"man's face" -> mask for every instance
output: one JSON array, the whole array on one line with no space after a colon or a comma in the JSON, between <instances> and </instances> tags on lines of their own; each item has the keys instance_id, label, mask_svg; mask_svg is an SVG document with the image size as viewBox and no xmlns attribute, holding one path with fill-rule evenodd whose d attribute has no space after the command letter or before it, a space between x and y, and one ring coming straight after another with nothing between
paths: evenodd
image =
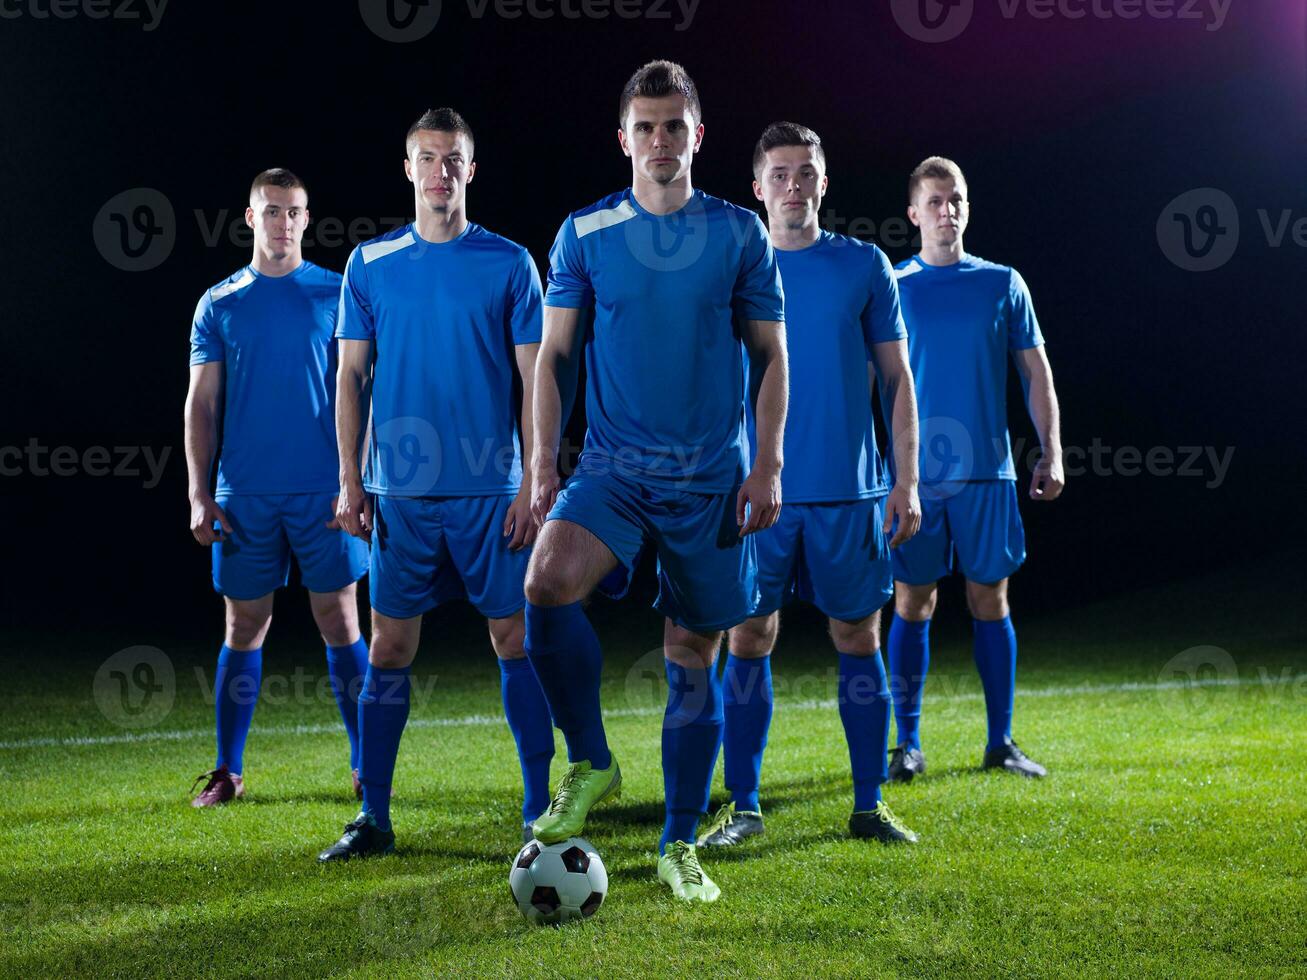
<instances>
[{"instance_id":1,"label":"man's face","mask_svg":"<svg viewBox=\"0 0 1307 980\"><path fill-rule=\"evenodd\" d=\"M966 184L958 184L951 178L926 178L919 183L915 199L908 208L908 215L913 224L920 229L923 246L948 247L955 245L966 229L969 219L969 208Z\"/></svg>"},{"instance_id":2,"label":"man's face","mask_svg":"<svg viewBox=\"0 0 1307 980\"><path fill-rule=\"evenodd\" d=\"M781 146L767 151L761 172L753 185L755 196L764 203L770 221L774 226L797 230L817 221L820 205L827 188L828 180L816 148L809 146Z\"/></svg>"},{"instance_id":3,"label":"man's face","mask_svg":"<svg viewBox=\"0 0 1307 980\"><path fill-rule=\"evenodd\" d=\"M464 134L434 130L418 130L410 140L408 157L405 162L405 171L408 178L414 185L417 207L443 214L462 209L465 199L466 186L473 178L476 166L472 159L472 147Z\"/></svg>"},{"instance_id":4,"label":"man's face","mask_svg":"<svg viewBox=\"0 0 1307 980\"><path fill-rule=\"evenodd\" d=\"M632 158L635 174L659 184L665 185L689 174L693 156L699 149L703 135L703 125L695 120L683 95L672 95L658 98L636 97L629 105L623 127L618 134L620 144L625 155Z\"/></svg>"},{"instance_id":5,"label":"man's face","mask_svg":"<svg viewBox=\"0 0 1307 980\"><path fill-rule=\"evenodd\" d=\"M309 220L306 191L302 188L284 188L273 185L262 185L252 196L246 211L246 223L254 232L256 247L275 260L281 260L298 251Z\"/></svg>"}]
</instances>

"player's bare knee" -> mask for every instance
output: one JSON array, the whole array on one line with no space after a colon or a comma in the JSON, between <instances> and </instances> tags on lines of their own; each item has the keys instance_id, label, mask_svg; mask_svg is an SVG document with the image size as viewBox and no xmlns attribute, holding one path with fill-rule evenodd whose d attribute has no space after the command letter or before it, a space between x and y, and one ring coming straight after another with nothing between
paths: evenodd
<instances>
[{"instance_id":1,"label":"player's bare knee","mask_svg":"<svg viewBox=\"0 0 1307 980\"><path fill-rule=\"evenodd\" d=\"M934 614L937 602L937 589L934 583L927 585L912 585L899 581L895 581L895 612L898 617L907 621L920 622L930 619Z\"/></svg>"},{"instance_id":2,"label":"player's bare knee","mask_svg":"<svg viewBox=\"0 0 1307 980\"><path fill-rule=\"evenodd\" d=\"M270 625L272 614L272 605L271 596L266 596L260 599L247 601L227 599L226 608L226 645L232 649L247 650L262 646Z\"/></svg>"},{"instance_id":3,"label":"player's bare knee","mask_svg":"<svg viewBox=\"0 0 1307 980\"><path fill-rule=\"evenodd\" d=\"M968 606L973 618L983 621L998 621L1007 617L1010 611L1007 599L1007 578L995 583L979 583L968 580L966 589Z\"/></svg>"},{"instance_id":4,"label":"player's bare knee","mask_svg":"<svg viewBox=\"0 0 1307 980\"><path fill-rule=\"evenodd\" d=\"M774 649L779 630L780 620L779 613L773 613L769 616L752 618L747 620L730 630L728 644L731 655L743 659L756 659L768 656Z\"/></svg>"},{"instance_id":5,"label":"player's bare knee","mask_svg":"<svg viewBox=\"0 0 1307 980\"><path fill-rule=\"evenodd\" d=\"M829 618L829 630L835 649L839 652L855 656L871 656L880 650L879 633L880 615L878 611L858 621L847 621L834 618Z\"/></svg>"},{"instance_id":6,"label":"player's bare knee","mask_svg":"<svg viewBox=\"0 0 1307 980\"><path fill-rule=\"evenodd\" d=\"M330 646L348 646L357 640L360 634L354 589L352 585L347 589L332 593L321 594L311 593L311 606L315 622L326 644Z\"/></svg>"},{"instance_id":7,"label":"player's bare knee","mask_svg":"<svg viewBox=\"0 0 1307 980\"><path fill-rule=\"evenodd\" d=\"M488 626L492 646L497 657L504 660L520 659L526 656L524 644L525 634L525 627L522 613L518 612L515 616L488 620Z\"/></svg>"},{"instance_id":8,"label":"player's bare knee","mask_svg":"<svg viewBox=\"0 0 1307 980\"><path fill-rule=\"evenodd\" d=\"M667 619L664 634L664 655L666 659L681 666L691 668L710 668L715 662L722 635L721 631L706 633L695 632L679 626Z\"/></svg>"},{"instance_id":9,"label":"player's bare knee","mask_svg":"<svg viewBox=\"0 0 1307 980\"><path fill-rule=\"evenodd\" d=\"M574 577L568 573L565 561L558 556L547 553L533 555L527 571L524 587L525 596L528 602L539 607L556 607L570 604L583 598L578 592Z\"/></svg>"},{"instance_id":10,"label":"player's bare knee","mask_svg":"<svg viewBox=\"0 0 1307 980\"><path fill-rule=\"evenodd\" d=\"M420 634L420 617L409 619L395 619L378 613L374 610L372 640L369 651L369 662L372 666L384 669L396 669L408 666L415 660Z\"/></svg>"}]
</instances>

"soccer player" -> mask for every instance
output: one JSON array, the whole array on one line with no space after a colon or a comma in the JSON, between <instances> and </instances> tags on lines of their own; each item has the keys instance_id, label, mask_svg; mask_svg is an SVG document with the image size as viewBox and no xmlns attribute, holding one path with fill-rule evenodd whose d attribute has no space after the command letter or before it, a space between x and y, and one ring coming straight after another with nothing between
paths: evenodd
<instances>
[{"instance_id":1,"label":"soccer player","mask_svg":"<svg viewBox=\"0 0 1307 980\"><path fill-rule=\"evenodd\" d=\"M970 216L966 181L956 162L932 156L911 172L908 215L921 234L921 253L896 267L921 415L920 470L923 515L920 533L893 553L896 615L887 640L899 742L890 761L890 779L908 781L926 770L919 732L922 689L928 669L930 621L936 606L936 582L954 569L954 554L966 581L967 602L974 621L974 655L985 697L989 733L982 766L1034 778L1046 775L1046 769L1028 758L1010 738L1017 646L1009 614L1008 580L1025 559L1025 546L1006 420L1006 362L1010 353L1024 386L1028 409L1043 451L1030 483L1029 496L1035 501L1055 501L1064 486L1058 403L1043 340L1026 283L1016 270L966 254L962 241Z\"/></svg>"},{"instance_id":2,"label":"soccer player","mask_svg":"<svg viewBox=\"0 0 1307 980\"><path fill-rule=\"evenodd\" d=\"M371 539L372 646L360 706L362 809L337 843L319 854L321 862L388 853L395 847L390 817L391 781L410 702L410 667L418 648L423 613L448 600L465 597L485 616L501 673L501 692L507 722L517 744L525 791L522 812L524 829L549 803L549 769L555 741L547 704L523 651L523 579L536 528L530 516L529 482L523 482L522 450L531 451L532 378L541 335L541 283L527 250L467 219L467 192L476 172L474 135L460 113L443 107L423 113L406 134L405 172L414 189L415 222L356 248L348 261L340 303L338 401L340 488L338 520L352 535ZM370 406L371 422L366 480L361 473L360 456ZM514 378L520 378L524 393L519 433L514 415Z\"/></svg>"},{"instance_id":3,"label":"soccer player","mask_svg":"<svg viewBox=\"0 0 1307 980\"><path fill-rule=\"evenodd\" d=\"M357 697L367 650L359 629L355 583L368 569L367 549L334 527L336 480L334 405L336 358L333 338L341 276L302 259L302 237L309 220L306 188L297 176L280 168L263 171L253 181L244 220L254 233L251 263L207 291L198 303L191 332L190 382L185 411L185 442L188 468L191 532L198 543L211 548L213 585L226 601L226 630L215 677L217 759L193 805L202 808L226 803L245 794L243 753L261 682L263 644L270 625L276 589L287 584L292 553L298 563L314 617L326 645L332 688L348 734L355 791L358 787ZM222 435L215 493L209 490L221 416Z\"/></svg>"},{"instance_id":4,"label":"soccer player","mask_svg":"<svg viewBox=\"0 0 1307 980\"><path fill-rule=\"evenodd\" d=\"M714 902L721 891L698 864L694 831L706 806L723 724L720 681L713 666L723 630L744 621L756 599L754 548L748 536L774 523L781 504L782 437L787 396L782 293L773 250L756 215L692 188L690 166L705 134L698 91L683 67L657 60L635 71L620 97L618 142L632 166L632 186L568 216L551 251L544 338L537 378L533 513L544 525L527 575L527 650L567 744L570 765L546 814L534 823L536 838L548 844L581 833L589 810L620 790L621 771L608 746L600 710L601 651L580 602L600 583L609 594L621 595L645 541L657 550L668 698L661 734L666 812L657 873L678 898ZM578 467L560 494L557 459L564 404L573 395L583 341L587 368L587 435ZM757 424L757 453L746 479L742 342L748 352ZM582 329L582 312L593 307L593 326Z\"/></svg>"},{"instance_id":5,"label":"soccer player","mask_svg":"<svg viewBox=\"0 0 1307 980\"><path fill-rule=\"evenodd\" d=\"M761 602L751 617L731 631L723 680L725 782L731 797L701 837L700 846L731 846L764 831L759 796L760 771L772 712L771 654L780 628L780 607L795 597L812 602L828 616L830 635L838 656L838 701L852 768L854 797L849 829L853 836L887 843L917 840L880 799L880 784L886 781L890 697L879 641L880 609L893 595L889 551L911 538L918 525L916 402L892 264L877 246L820 229L818 215L828 185L825 152L816 132L791 122L776 122L765 128L753 155L754 195L764 204L785 292L790 399L785 431L786 462L782 484L785 507L775 526L755 536ZM898 457L896 485L889 490L877 448L872 409L873 376L879 379Z\"/></svg>"}]
</instances>

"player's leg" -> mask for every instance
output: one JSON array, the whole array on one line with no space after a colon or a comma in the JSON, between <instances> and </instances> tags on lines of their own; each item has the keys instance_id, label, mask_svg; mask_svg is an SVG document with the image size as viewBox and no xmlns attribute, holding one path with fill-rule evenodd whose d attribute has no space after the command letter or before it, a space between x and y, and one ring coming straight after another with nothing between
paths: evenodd
<instances>
[{"instance_id":1,"label":"player's leg","mask_svg":"<svg viewBox=\"0 0 1307 980\"><path fill-rule=\"evenodd\" d=\"M533 833L531 823L545 812L550 802L549 782L550 766L554 753L554 733L548 704L525 652L525 615L522 609L506 617L488 619L488 625L501 676L501 695L506 720L517 748L524 789L522 811L525 840L529 840Z\"/></svg>"},{"instance_id":2,"label":"player's leg","mask_svg":"<svg viewBox=\"0 0 1307 980\"><path fill-rule=\"evenodd\" d=\"M974 638L973 653L985 695L987 722L987 742L983 765L1029 777L1046 776L1046 769L1026 757L1011 740L1011 723L1014 699L1017 641L1011 621L1007 597L1009 576L1019 568L1025 557L1024 534L1019 515L1015 481L1001 480L974 483L950 502L950 522L955 531L959 563L967 579L967 600L973 618Z\"/></svg>"},{"instance_id":3,"label":"player's leg","mask_svg":"<svg viewBox=\"0 0 1307 980\"><path fill-rule=\"evenodd\" d=\"M724 722L723 747L725 784L731 796L699 838L699 846L732 846L764 832L759 795L761 770L772 714L773 694L770 663L780 626L780 612L776 611L766 615L753 617L730 630L729 651L721 680ZM771 534L773 528L761 534Z\"/></svg>"},{"instance_id":4,"label":"player's leg","mask_svg":"<svg viewBox=\"0 0 1307 980\"><path fill-rule=\"evenodd\" d=\"M350 751L350 768L354 792L360 799L358 735L358 700L367 666L368 648L359 628L356 582L366 573L369 563L368 544L336 528L326 526L333 515L334 492L296 495L285 498L282 511L282 524L309 594L311 610L326 648L326 660L333 693L347 733Z\"/></svg>"},{"instance_id":5,"label":"player's leg","mask_svg":"<svg viewBox=\"0 0 1307 980\"><path fill-rule=\"evenodd\" d=\"M947 498L959 490L957 483L921 487L922 521L918 534L892 551L895 614L887 631L888 672L897 730L896 744L890 761L889 776L891 781L907 782L925 771L926 765L920 738L920 720L923 691L929 667L929 633L937 599L936 582L951 572L953 547L948 519Z\"/></svg>"},{"instance_id":6,"label":"player's leg","mask_svg":"<svg viewBox=\"0 0 1307 980\"><path fill-rule=\"evenodd\" d=\"M244 749L261 686L263 645L271 620L274 590L286 584L289 573L290 551L278 518L278 498L235 496L220 500L233 531L223 541L212 544L211 552L214 589L224 596L226 624L224 642L218 657L214 688L217 759L214 769L203 776L208 782L191 804L200 808L224 803L244 794Z\"/></svg>"},{"instance_id":7,"label":"player's leg","mask_svg":"<svg viewBox=\"0 0 1307 980\"><path fill-rule=\"evenodd\" d=\"M533 825L536 838L547 844L581 833L590 809L601 801L620 796L621 770L609 749L601 715L600 690L602 655L598 639L580 604L620 564L630 574L643 543L643 531L635 516L640 490L613 474L590 474L579 468L564 488L534 546L526 576L525 650L550 708L554 723L564 734L570 764L546 812Z\"/></svg>"}]
</instances>

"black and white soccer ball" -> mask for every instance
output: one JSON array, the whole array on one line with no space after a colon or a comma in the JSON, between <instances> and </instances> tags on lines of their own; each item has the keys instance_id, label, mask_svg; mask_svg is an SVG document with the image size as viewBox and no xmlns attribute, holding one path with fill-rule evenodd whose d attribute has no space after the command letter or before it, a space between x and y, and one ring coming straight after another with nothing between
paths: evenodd
<instances>
[{"instance_id":1,"label":"black and white soccer ball","mask_svg":"<svg viewBox=\"0 0 1307 980\"><path fill-rule=\"evenodd\" d=\"M608 876L600 856L590 843L578 836L549 846L533 839L517 854L510 871L509 882L513 897L525 918L536 925L555 925L593 916L601 906L608 889Z\"/></svg>"}]
</instances>

